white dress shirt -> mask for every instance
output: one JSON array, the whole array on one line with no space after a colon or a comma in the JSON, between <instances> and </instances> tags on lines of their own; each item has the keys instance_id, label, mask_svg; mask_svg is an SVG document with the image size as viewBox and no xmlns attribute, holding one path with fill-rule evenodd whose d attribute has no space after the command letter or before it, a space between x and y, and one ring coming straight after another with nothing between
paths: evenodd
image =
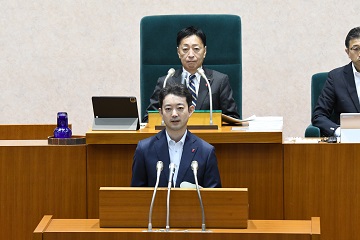
<instances>
[{"instance_id":1,"label":"white dress shirt","mask_svg":"<svg viewBox=\"0 0 360 240\"><path fill-rule=\"evenodd\" d=\"M180 140L181 141L176 142L170 138L170 137L166 131L166 135L168 144L170 160L170 163L174 163L176 165L175 172L173 178L173 185L176 186L176 182L179 168L181 163L181 158L183 150L183 148L187 132L187 129L185 133L183 136Z\"/></svg>"},{"instance_id":2,"label":"white dress shirt","mask_svg":"<svg viewBox=\"0 0 360 240\"><path fill-rule=\"evenodd\" d=\"M188 72L183 68L182 77L183 81L185 82L187 87L189 88L189 78L191 74ZM199 88L201 76L196 72L195 74L196 78L194 80L195 87L197 96L198 94Z\"/></svg>"}]
</instances>

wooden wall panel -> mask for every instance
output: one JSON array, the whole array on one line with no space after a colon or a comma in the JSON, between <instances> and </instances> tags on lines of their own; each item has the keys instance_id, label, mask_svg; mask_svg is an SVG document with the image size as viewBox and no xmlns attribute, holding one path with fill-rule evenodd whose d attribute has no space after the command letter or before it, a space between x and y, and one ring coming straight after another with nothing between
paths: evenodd
<instances>
[{"instance_id":1,"label":"wooden wall panel","mask_svg":"<svg viewBox=\"0 0 360 240\"><path fill-rule=\"evenodd\" d=\"M40 220L46 214L52 214L62 218L86 218L86 146L48 146L46 139L39 144L39 141L15 141L20 144L9 144L9 141L0 141L0 239L9 239L16 240L31 239L32 233Z\"/></svg>"},{"instance_id":2,"label":"wooden wall panel","mask_svg":"<svg viewBox=\"0 0 360 240\"><path fill-rule=\"evenodd\" d=\"M284 144L284 211L285 219L305 219L311 216L319 216L321 219L321 227L322 239L331 240L349 240L358 239L357 235L360 224L360 144Z\"/></svg>"}]
</instances>

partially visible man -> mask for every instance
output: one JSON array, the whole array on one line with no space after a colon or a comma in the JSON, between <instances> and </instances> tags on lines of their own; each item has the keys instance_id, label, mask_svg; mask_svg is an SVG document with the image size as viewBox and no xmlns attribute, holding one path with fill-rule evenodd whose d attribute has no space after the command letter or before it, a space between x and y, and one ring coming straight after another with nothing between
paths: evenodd
<instances>
[{"instance_id":1,"label":"partially visible man","mask_svg":"<svg viewBox=\"0 0 360 240\"><path fill-rule=\"evenodd\" d=\"M187 122L195 108L191 105L192 95L184 85L168 85L167 87L160 89L159 98L161 108L158 109L166 126L166 128L155 135L149 138L140 141L136 148L133 160L131 186L145 187L150 186L155 186L157 174L156 167L157 162L161 160L163 162L164 168L161 174L159 182L159 187L166 187L168 182L169 174L169 164L173 163L177 166L175 172L173 179L173 186L179 187L182 182L196 183L191 167L191 162L195 159L198 163L198 183L203 187L221 187L221 182L214 147L187 130Z\"/></svg>"},{"instance_id":2,"label":"partially visible man","mask_svg":"<svg viewBox=\"0 0 360 240\"><path fill-rule=\"evenodd\" d=\"M323 136L333 136L340 137L340 113L360 113L360 34L360 27L357 27L350 30L345 39L345 51L351 60L351 62L343 67L337 68L329 72L328 77L326 81L313 113L312 120L313 125L320 128L321 134ZM331 115L335 116L334 120L329 119Z\"/></svg>"},{"instance_id":3,"label":"partially visible man","mask_svg":"<svg viewBox=\"0 0 360 240\"><path fill-rule=\"evenodd\" d=\"M206 56L206 36L201 29L200 30L192 26L180 30L177 35L177 52L182 64L182 68L175 71L174 75L167 80L167 84L184 84L189 87L191 75L195 75L195 78L191 80L193 84L197 97L195 109L198 110L210 110L210 102L207 84L205 80L197 73L197 68L203 68L204 72L208 79L211 87L213 107L214 110L221 110L223 114L236 118L240 118L238 111L237 106L233 97L233 92L230 85L228 76L215 70L208 69L202 66L204 59ZM142 120L142 122L148 122L148 111L156 110L160 107L158 98L159 92L163 87L165 76L158 78L156 86L150 100L150 104L145 115Z\"/></svg>"}]
</instances>

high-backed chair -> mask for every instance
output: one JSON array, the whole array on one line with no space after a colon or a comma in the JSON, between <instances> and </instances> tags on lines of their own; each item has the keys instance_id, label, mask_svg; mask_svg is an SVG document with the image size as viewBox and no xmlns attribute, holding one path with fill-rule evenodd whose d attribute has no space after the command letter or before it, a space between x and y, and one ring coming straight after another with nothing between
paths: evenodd
<instances>
[{"instance_id":1,"label":"high-backed chair","mask_svg":"<svg viewBox=\"0 0 360 240\"><path fill-rule=\"evenodd\" d=\"M313 75L311 79L311 117L312 115L322 90L327 78L328 74L328 72L321 72ZM305 137L319 137L321 136L319 128L314 126L311 124L306 128L305 133Z\"/></svg>"},{"instance_id":2,"label":"high-backed chair","mask_svg":"<svg viewBox=\"0 0 360 240\"><path fill-rule=\"evenodd\" d=\"M147 16L142 18L140 25L140 73L141 117L143 117L150 102L150 98L153 92L159 77L166 75L169 69L173 68L177 69L181 67L181 63L177 53L177 49L176 40L178 31L189 26L194 26L202 29L206 35L207 39L207 53L203 65L209 68L219 71L228 75L233 92L233 96L236 102L240 116L242 116L242 71L241 36L241 20L239 16L217 14L211 15L205 14L203 15L167 15Z\"/></svg>"}]
</instances>

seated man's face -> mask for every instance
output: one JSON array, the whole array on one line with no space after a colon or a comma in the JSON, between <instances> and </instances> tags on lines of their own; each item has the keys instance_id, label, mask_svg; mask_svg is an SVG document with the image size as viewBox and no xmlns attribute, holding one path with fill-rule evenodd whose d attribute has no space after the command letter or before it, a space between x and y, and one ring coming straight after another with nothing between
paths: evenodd
<instances>
[{"instance_id":1,"label":"seated man's face","mask_svg":"<svg viewBox=\"0 0 360 240\"><path fill-rule=\"evenodd\" d=\"M345 50L351 60L354 64L355 67L357 71L360 71L360 38L355 38L357 39L351 39L349 42L349 48Z\"/></svg>"},{"instance_id":2,"label":"seated man's face","mask_svg":"<svg viewBox=\"0 0 360 240\"><path fill-rule=\"evenodd\" d=\"M188 107L188 105L185 97L182 97L171 94L169 94L164 98L163 102L163 106L159 110L160 113L168 131L179 131L177 130L184 131L187 127L187 123L189 118L194 110L193 106Z\"/></svg>"},{"instance_id":3,"label":"seated man's face","mask_svg":"<svg viewBox=\"0 0 360 240\"><path fill-rule=\"evenodd\" d=\"M192 74L194 74L199 67L201 67L206 54L206 48L203 43L201 39L197 36L193 35L186 38L182 39L178 47L178 55L184 68L186 70Z\"/></svg>"}]
</instances>

